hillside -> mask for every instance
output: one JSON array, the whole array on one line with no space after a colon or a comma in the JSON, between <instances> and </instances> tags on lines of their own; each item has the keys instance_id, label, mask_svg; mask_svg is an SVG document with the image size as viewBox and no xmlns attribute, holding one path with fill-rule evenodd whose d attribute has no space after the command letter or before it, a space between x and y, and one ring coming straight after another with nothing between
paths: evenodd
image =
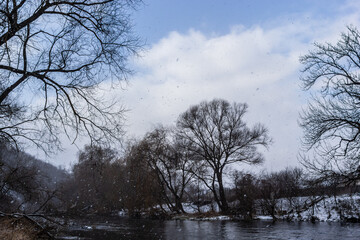
<instances>
[{"instance_id":1,"label":"hillside","mask_svg":"<svg viewBox=\"0 0 360 240\"><path fill-rule=\"evenodd\" d=\"M0 147L0 210L4 212L28 212L41 211L49 204L55 204L56 200L57 186L67 178L68 174L65 170L60 169L48 163L42 161L22 151L17 151L13 148L2 145Z\"/></svg>"}]
</instances>

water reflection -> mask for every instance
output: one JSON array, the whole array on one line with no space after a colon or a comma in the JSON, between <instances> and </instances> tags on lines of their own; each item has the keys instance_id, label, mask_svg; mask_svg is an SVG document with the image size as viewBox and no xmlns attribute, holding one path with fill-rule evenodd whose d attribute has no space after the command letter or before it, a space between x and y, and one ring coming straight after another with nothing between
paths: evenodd
<instances>
[{"instance_id":1,"label":"water reflection","mask_svg":"<svg viewBox=\"0 0 360 240\"><path fill-rule=\"evenodd\" d=\"M162 221L138 219L118 218L104 219L95 221L94 219L80 220L76 220L74 225L69 227L58 236L58 239L105 239L109 240L122 239L164 239L168 240L179 239L207 239L211 240L224 239L312 239L320 240L325 239L333 240L360 239L360 231L359 224L323 223L293 222L294 223L283 222L278 222L274 223L265 221L243 222L221 221L184 221L180 220L168 221Z\"/></svg>"},{"instance_id":2,"label":"water reflection","mask_svg":"<svg viewBox=\"0 0 360 240\"><path fill-rule=\"evenodd\" d=\"M165 233L166 239L215 239L252 239L315 239L319 240L324 239L360 239L360 233L359 224L324 223L292 222L294 223L282 222L273 223L264 221L246 222L216 221L211 221L205 222L201 221L197 222L191 221L167 221L165 225Z\"/></svg>"}]
</instances>

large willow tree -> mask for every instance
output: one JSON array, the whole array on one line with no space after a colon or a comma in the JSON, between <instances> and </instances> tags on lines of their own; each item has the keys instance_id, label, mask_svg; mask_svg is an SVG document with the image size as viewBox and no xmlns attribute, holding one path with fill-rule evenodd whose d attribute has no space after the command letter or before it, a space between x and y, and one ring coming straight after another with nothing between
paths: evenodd
<instances>
[{"instance_id":1,"label":"large willow tree","mask_svg":"<svg viewBox=\"0 0 360 240\"><path fill-rule=\"evenodd\" d=\"M232 104L223 99L216 99L209 102L205 101L191 107L187 111L180 115L177 121L178 133L178 137L184 148L194 161L202 162L209 171L206 173L195 172L196 176L203 182L208 189L212 191L215 200L222 211L226 213L229 209L224 183L224 175L227 167L234 164L240 163L257 164L264 161L262 154L258 151L258 147L263 146L267 147L271 141L268 135L267 129L261 124L256 124L252 127L248 127L243 118L248 108L247 104L237 103Z\"/></svg>"}]
</instances>

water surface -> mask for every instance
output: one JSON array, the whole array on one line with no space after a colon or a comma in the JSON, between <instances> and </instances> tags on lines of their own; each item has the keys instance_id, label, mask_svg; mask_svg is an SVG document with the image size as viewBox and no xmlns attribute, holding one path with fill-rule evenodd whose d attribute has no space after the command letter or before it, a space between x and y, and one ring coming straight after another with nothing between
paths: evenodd
<instances>
[{"instance_id":1,"label":"water surface","mask_svg":"<svg viewBox=\"0 0 360 240\"><path fill-rule=\"evenodd\" d=\"M110 240L121 239L167 239L171 240L178 239L205 239L209 240L228 239L298 239L334 240L360 239L360 224L356 223L332 223L320 222L316 223L304 222L285 222L281 221L273 223L270 221L255 221L251 222L229 221L200 221L178 220L170 220L162 221L158 220L132 219L123 217L121 218L112 218L92 219L72 220L70 225L66 230L59 234L58 239L106 239Z\"/></svg>"}]
</instances>

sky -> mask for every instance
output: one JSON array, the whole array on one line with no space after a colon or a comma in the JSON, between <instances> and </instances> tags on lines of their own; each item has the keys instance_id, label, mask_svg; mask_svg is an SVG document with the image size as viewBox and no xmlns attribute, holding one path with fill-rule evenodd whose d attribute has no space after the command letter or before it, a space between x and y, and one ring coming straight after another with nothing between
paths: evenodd
<instances>
[{"instance_id":1,"label":"sky","mask_svg":"<svg viewBox=\"0 0 360 240\"><path fill-rule=\"evenodd\" d=\"M210 101L215 98L221 98L233 102L247 103L249 107L245 120L249 126L259 123L265 124L274 143L266 150L262 150L266 160L260 168L274 171L289 167L299 166L298 157L301 146L302 129L298 126L299 114L306 106L310 94L301 90L299 78L301 66L298 58L312 49L314 42L336 42L341 32L346 31L346 25L360 26L360 5L355 1L315 0L279 0L275 1L259 0L176 0L172 1L158 0L144 0L143 4L139 6L132 16L134 33L144 41L144 47L138 57L131 59L130 64L135 73L129 78L125 88L114 90L113 94L119 95L125 107L129 109L126 115L126 128L128 137L140 137L158 124L169 125L174 124L178 116L192 105L197 104L204 100ZM65 142L64 151L45 160L67 168L76 162L78 148Z\"/></svg>"}]
</instances>

